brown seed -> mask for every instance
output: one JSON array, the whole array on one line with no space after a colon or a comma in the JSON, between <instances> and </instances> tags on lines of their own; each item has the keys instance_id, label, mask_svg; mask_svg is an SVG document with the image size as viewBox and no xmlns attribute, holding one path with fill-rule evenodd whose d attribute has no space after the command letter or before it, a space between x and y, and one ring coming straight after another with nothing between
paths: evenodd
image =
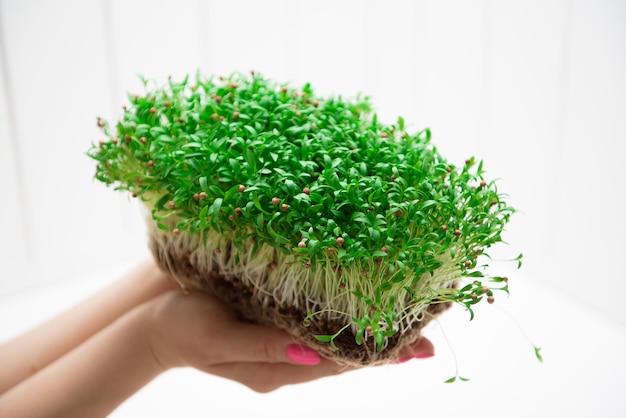
<instances>
[{"instance_id":1,"label":"brown seed","mask_svg":"<svg viewBox=\"0 0 626 418\"><path fill-rule=\"evenodd\" d=\"M302 327L308 328L310 326L311 322L311 321L307 319L305 320L304 320L302 324L304 326Z\"/></svg>"},{"instance_id":2,"label":"brown seed","mask_svg":"<svg viewBox=\"0 0 626 418\"><path fill-rule=\"evenodd\" d=\"M146 144L147 140L145 137L141 137L140 140L140 141L142 144Z\"/></svg>"},{"instance_id":3,"label":"brown seed","mask_svg":"<svg viewBox=\"0 0 626 418\"><path fill-rule=\"evenodd\" d=\"M304 241L300 241L298 244L298 248L306 248L306 243Z\"/></svg>"},{"instance_id":4,"label":"brown seed","mask_svg":"<svg viewBox=\"0 0 626 418\"><path fill-rule=\"evenodd\" d=\"M388 253L388 248L385 246L384 245L381 249L382 252L387 253Z\"/></svg>"},{"instance_id":5,"label":"brown seed","mask_svg":"<svg viewBox=\"0 0 626 418\"><path fill-rule=\"evenodd\" d=\"M125 140L128 144L129 143L132 141L132 138L128 135L125 136Z\"/></svg>"},{"instance_id":6,"label":"brown seed","mask_svg":"<svg viewBox=\"0 0 626 418\"><path fill-rule=\"evenodd\" d=\"M307 195L310 195L311 191L310 188L306 187L304 188L303 189L303 193Z\"/></svg>"},{"instance_id":7,"label":"brown seed","mask_svg":"<svg viewBox=\"0 0 626 418\"><path fill-rule=\"evenodd\" d=\"M97 119L97 126L101 128L103 128L105 126L105 122L99 117Z\"/></svg>"},{"instance_id":8,"label":"brown seed","mask_svg":"<svg viewBox=\"0 0 626 418\"><path fill-rule=\"evenodd\" d=\"M506 277L502 277L502 279L504 282L508 282L509 278L508 280L508 277L504 276Z\"/></svg>"},{"instance_id":9,"label":"brown seed","mask_svg":"<svg viewBox=\"0 0 626 418\"><path fill-rule=\"evenodd\" d=\"M113 144L117 144L118 142L118 138L114 137L114 139L113 137L111 141Z\"/></svg>"},{"instance_id":10,"label":"brown seed","mask_svg":"<svg viewBox=\"0 0 626 418\"><path fill-rule=\"evenodd\" d=\"M239 185L238 190L239 193L243 193L245 190L247 188L243 185Z\"/></svg>"},{"instance_id":11,"label":"brown seed","mask_svg":"<svg viewBox=\"0 0 626 418\"><path fill-rule=\"evenodd\" d=\"M339 288L341 289L345 289L346 285L345 283L341 282L339 284Z\"/></svg>"},{"instance_id":12,"label":"brown seed","mask_svg":"<svg viewBox=\"0 0 626 418\"><path fill-rule=\"evenodd\" d=\"M288 92L288 88L286 87L282 87L281 90L283 93L287 93Z\"/></svg>"},{"instance_id":13,"label":"brown seed","mask_svg":"<svg viewBox=\"0 0 626 418\"><path fill-rule=\"evenodd\" d=\"M361 273L363 276L367 276L369 272L368 271L367 269L362 269Z\"/></svg>"},{"instance_id":14,"label":"brown seed","mask_svg":"<svg viewBox=\"0 0 626 418\"><path fill-rule=\"evenodd\" d=\"M471 163L471 159L466 159L465 162L466 165L469 165Z\"/></svg>"},{"instance_id":15,"label":"brown seed","mask_svg":"<svg viewBox=\"0 0 626 418\"><path fill-rule=\"evenodd\" d=\"M496 299L492 296L488 296L487 301L489 304L493 304L495 300Z\"/></svg>"},{"instance_id":16,"label":"brown seed","mask_svg":"<svg viewBox=\"0 0 626 418\"><path fill-rule=\"evenodd\" d=\"M470 267L472 263L470 260L466 260L468 261L465 261L464 266L466 267Z\"/></svg>"},{"instance_id":17,"label":"brown seed","mask_svg":"<svg viewBox=\"0 0 626 418\"><path fill-rule=\"evenodd\" d=\"M372 329L371 325L368 325L365 329L365 331L371 335L372 335Z\"/></svg>"},{"instance_id":18,"label":"brown seed","mask_svg":"<svg viewBox=\"0 0 626 418\"><path fill-rule=\"evenodd\" d=\"M398 210L395 212L395 216L397 217L401 217L403 214L402 210Z\"/></svg>"},{"instance_id":19,"label":"brown seed","mask_svg":"<svg viewBox=\"0 0 626 418\"><path fill-rule=\"evenodd\" d=\"M242 214L242 209L240 207L236 207L234 211L237 216L241 216Z\"/></svg>"},{"instance_id":20,"label":"brown seed","mask_svg":"<svg viewBox=\"0 0 626 418\"><path fill-rule=\"evenodd\" d=\"M283 212L287 212L289 208L289 205L287 204L282 204L281 209Z\"/></svg>"},{"instance_id":21,"label":"brown seed","mask_svg":"<svg viewBox=\"0 0 626 418\"><path fill-rule=\"evenodd\" d=\"M153 160L149 160L147 163L148 168L149 167L153 167L154 166L154 162Z\"/></svg>"},{"instance_id":22,"label":"brown seed","mask_svg":"<svg viewBox=\"0 0 626 418\"><path fill-rule=\"evenodd\" d=\"M374 206L370 206L369 209L370 212L374 212L375 211L375 207Z\"/></svg>"},{"instance_id":23,"label":"brown seed","mask_svg":"<svg viewBox=\"0 0 626 418\"><path fill-rule=\"evenodd\" d=\"M335 249L331 247L330 246L327 250L329 254L331 254L335 252Z\"/></svg>"},{"instance_id":24,"label":"brown seed","mask_svg":"<svg viewBox=\"0 0 626 418\"><path fill-rule=\"evenodd\" d=\"M487 183L485 180L481 180L480 183L480 187L482 188L486 187Z\"/></svg>"},{"instance_id":25,"label":"brown seed","mask_svg":"<svg viewBox=\"0 0 626 418\"><path fill-rule=\"evenodd\" d=\"M217 97L216 95L215 100L217 103L221 103L222 99L222 97L218 96Z\"/></svg>"},{"instance_id":26,"label":"brown seed","mask_svg":"<svg viewBox=\"0 0 626 418\"><path fill-rule=\"evenodd\" d=\"M458 237L459 236L461 235L461 231L457 229L457 230L454 231L454 235Z\"/></svg>"},{"instance_id":27,"label":"brown seed","mask_svg":"<svg viewBox=\"0 0 626 418\"><path fill-rule=\"evenodd\" d=\"M275 262L271 262L266 266L266 270L269 274L270 273L276 269L277 265Z\"/></svg>"},{"instance_id":28,"label":"brown seed","mask_svg":"<svg viewBox=\"0 0 626 418\"><path fill-rule=\"evenodd\" d=\"M309 268L311 267L311 263L312 262L308 261L304 263L304 267L308 269Z\"/></svg>"},{"instance_id":29,"label":"brown seed","mask_svg":"<svg viewBox=\"0 0 626 418\"><path fill-rule=\"evenodd\" d=\"M138 197L137 196L137 193L134 192L130 195L134 198Z\"/></svg>"},{"instance_id":30,"label":"brown seed","mask_svg":"<svg viewBox=\"0 0 626 418\"><path fill-rule=\"evenodd\" d=\"M271 201L272 204L276 206L278 206L280 202L280 199L276 197L273 197Z\"/></svg>"},{"instance_id":31,"label":"brown seed","mask_svg":"<svg viewBox=\"0 0 626 418\"><path fill-rule=\"evenodd\" d=\"M201 199L205 199L207 196L208 195L204 192L202 192L198 194L200 200Z\"/></svg>"},{"instance_id":32,"label":"brown seed","mask_svg":"<svg viewBox=\"0 0 626 418\"><path fill-rule=\"evenodd\" d=\"M230 85L230 86L232 89L236 89L238 86L238 84L234 82L233 81Z\"/></svg>"},{"instance_id":33,"label":"brown seed","mask_svg":"<svg viewBox=\"0 0 626 418\"><path fill-rule=\"evenodd\" d=\"M232 119L235 120L240 116L240 112L236 111L233 114Z\"/></svg>"},{"instance_id":34,"label":"brown seed","mask_svg":"<svg viewBox=\"0 0 626 418\"><path fill-rule=\"evenodd\" d=\"M151 107L149 111L151 115L152 114L154 114L158 111L157 110L155 107Z\"/></svg>"},{"instance_id":35,"label":"brown seed","mask_svg":"<svg viewBox=\"0 0 626 418\"><path fill-rule=\"evenodd\" d=\"M176 206L174 201L170 201L169 203L168 201L168 206L170 209L174 209L175 207Z\"/></svg>"},{"instance_id":36,"label":"brown seed","mask_svg":"<svg viewBox=\"0 0 626 418\"><path fill-rule=\"evenodd\" d=\"M391 176L391 181L395 181L397 177L395 176L397 175L393 174Z\"/></svg>"},{"instance_id":37,"label":"brown seed","mask_svg":"<svg viewBox=\"0 0 626 418\"><path fill-rule=\"evenodd\" d=\"M382 132L380 135L381 138L387 138L388 136L388 134L386 132Z\"/></svg>"},{"instance_id":38,"label":"brown seed","mask_svg":"<svg viewBox=\"0 0 626 418\"><path fill-rule=\"evenodd\" d=\"M343 237L339 237L336 239L336 243L340 246L344 246L343 245L345 241Z\"/></svg>"},{"instance_id":39,"label":"brown seed","mask_svg":"<svg viewBox=\"0 0 626 418\"><path fill-rule=\"evenodd\" d=\"M313 106L315 106L315 107L319 106L319 102L318 100L314 100L313 102Z\"/></svg>"},{"instance_id":40,"label":"brown seed","mask_svg":"<svg viewBox=\"0 0 626 418\"><path fill-rule=\"evenodd\" d=\"M196 201L200 200L199 199L199 193L198 195L197 193L193 195L193 199Z\"/></svg>"},{"instance_id":41,"label":"brown seed","mask_svg":"<svg viewBox=\"0 0 626 418\"><path fill-rule=\"evenodd\" d=\"M178 235L180 234L180 230L178 228L174 228L172 231L172 232L174 235Z\"/></svg>"},{"instance_id":42,"label":"brown seed","mask_svg":"<svg viewBox=\"0 0 626 418\"><path fill-rule=\"evenodd\" d=\"M448 230L448 226L446 225L442 225L441 227L442 231L446 232Z\"/></svg>"},{"instance_id":43,"label":"brown seed","mask_svg":"<svg viewBox=\"0 0 626 418\"><path fill-rule=\"evenodd\" d=\"M297 105L295 104L294 104L290 107L295 110L296 108L297 110Z\"/></svg>"},{"instance_id":44,"label":"brown seed","mask_svg":"<svg viewBox=\"0 0 626 418\"><path fill-rule=\"evenodd\" d=\"M228 217L230 221L234 221L234 219L235 219L233 215L232 214L228 216Z\"/></svg>"},{"instance_id":45,"label":"brown seed","mask_svg":"<svg viewBox=\"0 0 626 418\"><path fill-rule=\"evenodd\" d=\"M224 120L224 117L223 116L219 116L219 120L222 121Z\"/></svg>"},{"instance_id":46,"label":"brown seed","mask_svg":"<svg viewBox=\"0 0 626 418\"><path fill-rule=\"evenodd\" d=\"M214 254L217 255L221 253L221 250L219 248L215 248L217 249L214 249Z\"/></svg>"},{"instance_id":47,"label":"brown seed","mask_svg":"<svg viewBox=\"0 0 626 418\"><path fill-rule=\"evenodd\" d=\"M100 139L99 144L101 147L105 145L107 143L103 140L101 140Z\"/></svg>"},{"instance_id":48,"label":"brown seed","mask_svg":"<svg viewBox=\"0 0 626 418\"><path fill-rule=\"evenodd\" d=\"M477 295L472 293L470 297L472 300L476 300L477 299Z\"/></svg>"},{"instance_id":49,"label":"brown seed","mask_svg":"<svg viewBox=\"0 0 626 418\"><path fill-rule=\"evenodd\" d=\"M483 286L481 290L482 293L484 294L488 293L490 289L486 286Z\"/></svg>"},{"instance_id":50,"label":"brown seed","mask_svg":"<svg viewBox=\"0 0 626 418\"><path fill-rule=\"evenodd\" d=\"M250 74L254 76L255 74L255 70L250 70Z\"/></svg>"},{"instance_id":51,"label":"brown seed","mask_svg":"<svg viewBox=\"0 0 626 418\"><path fill-rule=\"evenodd\" d=\"M164 107L169 107L171 106L171 102L168 100L164 102Z\"/></svg>"},{"instance_id":52,"label":"brown seed","mask_svg":"<svg viewBox=\"0 0 626 418\"><path fill-rule=\"evenodd\" d=\"M211 116L212 121L213 120L215 120L219 119L219 115L217 113L213 113Z\"/></svg>"}]
</instances>

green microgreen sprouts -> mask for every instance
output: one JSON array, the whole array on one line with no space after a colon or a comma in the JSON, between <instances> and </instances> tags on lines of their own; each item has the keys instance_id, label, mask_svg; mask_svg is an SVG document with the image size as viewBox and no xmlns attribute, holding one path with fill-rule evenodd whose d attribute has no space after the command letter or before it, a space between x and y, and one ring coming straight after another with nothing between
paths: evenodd
<instances>
[{"instance_id":1,"label":"green microgreen sprouts","mask_svg":"<svg viewBox=\"0 0 626 418\"><path fill-rule=\"evenodd\" d=\"M431 144L429 128L410 133L401 117L393 124L380 123L366 98L318 97L309 83L299 88L269 80L255 73L218 78L190 77L158 86L144 80L145 94L131 96L120 120L113 125L98 117L98 124L106 138L93 146L88 154L97 161L96 179L141 199L150 212L150 233L166 246L183 245L193 252L196 261L242 277L260 299L271 297L280 305L291 305L307 313L304 322L323 317L341 324L328 335L317 335L318 340L331 343L350 327L357 344L373 343L376 350L383 350L391 336L403 333L430 314L425 310L432 304L457 303L467 308L473 318L472 306L484 300L492 304L496 291L508 292L507 278L486 273L487 248L501 241L501 234L514 209L506 205L494 182L483 179L483 163L471 158L457 166L446 161Z\"/></svg>"}]
</instances>

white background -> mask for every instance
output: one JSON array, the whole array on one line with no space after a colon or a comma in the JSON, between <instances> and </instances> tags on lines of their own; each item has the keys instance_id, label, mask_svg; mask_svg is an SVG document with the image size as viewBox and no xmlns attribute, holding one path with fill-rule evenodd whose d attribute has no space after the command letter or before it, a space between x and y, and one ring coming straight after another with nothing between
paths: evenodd
<instances>
[{"instance_id":1,"label":"white background","mask_svg":"<svg viewBox=\"0 0 626 418\"><path fill-rule=\"evenodd\" d=\"M445 416L444 408L480 415L509 416L528 411L534 401L506 391L505 386L532 393L544 409L602 416L626 416L614 390L626 368L626 311L622 298L626 295L624 198L626 174L624 159L626 133L626 2L618 0L447 1L278 1L0 0L0 315L25 318L22 322L0 316L0 335L5 338L115 278L111 275L148 253L140 211L129 198L93 181L94 165L84 154L92 142L100 139L95 117L118 118L127 92L140 91L137 73L159 81L197 71L216 75L253 69L275 79L300 84L310 81L320 94L368 94L382 118L389 121L401 114L415 129L430 126L438 149L457 165L470 155L484 159L488 177L500 178L500 190L510 194L510 203L518 209L504 238L511 244L496 253L503 258L525 253L523 271L510 273L512 294L509 309L530 335L552 353L553 364L535 365L518 330L492 309L471 325L481 338L463 337L468 328L463 312L447 314L445 327L466 367L485 366L473 372L471 383L440 389L443 370L454 365L444 353L426 366L410 364L406 368L366 371L377 384L397 385L398 374L416 369L414 396L406 383L395 390L394 406L410 395L417 412L421 402L438 401L440 410L429 404L431 416ZM273 407L280 417L280 402L311 392L301 400L315 406L321 389L343 382L327 380L307 388L297 387L263 397L232 387L250 411ZM344 406L315 412L356 411L367 416L388 401L372 393L354 393L344 387ZM163 401L158 392L179 377L176 373L162 376L126 416L137 416L142 409ZM192 400L201 385L231 385L194 374L180 381L201 382L187 390ZM555 388L545 380L565 385L560 396L541 398L537 392ZM467 399L452 407L445 399ZM68 295L57 289L78 289ZM604 415L589 406L604 407Z\"/></svg>"}]
</instances>

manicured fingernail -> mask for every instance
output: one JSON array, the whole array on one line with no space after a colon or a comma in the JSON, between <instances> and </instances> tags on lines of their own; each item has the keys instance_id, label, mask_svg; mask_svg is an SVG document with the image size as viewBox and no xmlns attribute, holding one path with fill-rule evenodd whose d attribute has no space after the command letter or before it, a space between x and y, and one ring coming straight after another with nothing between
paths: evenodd
<instances>
[{"instance_id":1,"label":"manicured fingernail","mask_svg":"<svg viewBox=\"0 0 626 418\"><path fill-rule=\"evenodd\" d=\"M429 358L434 356L434 353L420 353L422 354L418 354L412 357L408 357L400 359L397 362L396 360L396 364L401 364L409 361L413 359L424 359Z\"/></svg>"},{"instance_id":2,"label":"manicured fingernail","mask_svg":"<svg viewBox=\"0 0 626 418\"><path fill-rule=\"evenodd\" d=\"M289 359L296 363L306 365L315 365L319 364L321 360L319 354L313 350L307 347L295 344L287 345L286 354Z\"/></svg>"},{"instance_id":3,"label":"manicured fingernail","mask_svg":"<svg viewBox=\"0 0 626 418\"><path fill-rule=\"evenodd\" d=\"M434 356L434 353L420 353L422 354L418 354L413 358L419 359L423 359L430 358Z\"/></svg>"}]
</instances>

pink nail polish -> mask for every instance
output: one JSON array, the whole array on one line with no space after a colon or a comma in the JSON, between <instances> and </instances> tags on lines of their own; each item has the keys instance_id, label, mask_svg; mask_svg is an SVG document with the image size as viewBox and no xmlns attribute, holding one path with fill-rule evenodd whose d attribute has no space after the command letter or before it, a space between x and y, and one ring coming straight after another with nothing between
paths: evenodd
<instances>
[{"instance_id":1,"label":"pink nail polish","mask_svg":"<svg viewBox=\"0 0 626 418\"><path fill-rule=\"evenodd\" d=\"M413 358L419 359L423 359L430 358L434 356L434 353L421 353L423 354L418 354Z\"/></svg>"},{"instance_id":2,"label":"pink nail polish","mask_svg":"<svg viewBox=\"0 0 626 418\"><path fill-rule=\"evenodd\" d=\"M319 364L321 360L319 354L313 350L307 347L295 344L287 345L286 354L289 359L296 363L306 365L315 365Z\"/></svg>"}]
</instances>

